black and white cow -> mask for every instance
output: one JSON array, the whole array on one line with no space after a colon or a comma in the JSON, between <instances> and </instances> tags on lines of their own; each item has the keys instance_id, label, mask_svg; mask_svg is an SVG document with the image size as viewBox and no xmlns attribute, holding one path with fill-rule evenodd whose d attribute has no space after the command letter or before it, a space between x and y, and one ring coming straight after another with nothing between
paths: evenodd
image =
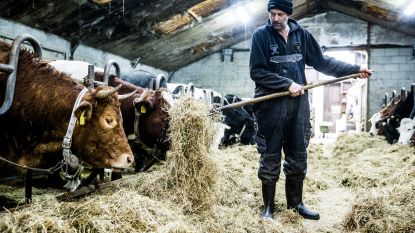
<instances>
[{"instance_id":1,"label":"black and white cow","mask_svg":"<svg viewBox=\"0 0 415 233\"><path fill-rule=\"evenodd\" d=\"M255 144L255 138L257 130L257 126L253 111L251 106L243 106L245 107L226 109L222 110L222 114L223 114L225 118L223 123L229 126L231 128L225 130L225 134L222 140L222 145L227 146L239 142L245 145ZM242 99L232 94L225 95L225 105L234 103L242 101Z\"/></svg>"}]
</instances>

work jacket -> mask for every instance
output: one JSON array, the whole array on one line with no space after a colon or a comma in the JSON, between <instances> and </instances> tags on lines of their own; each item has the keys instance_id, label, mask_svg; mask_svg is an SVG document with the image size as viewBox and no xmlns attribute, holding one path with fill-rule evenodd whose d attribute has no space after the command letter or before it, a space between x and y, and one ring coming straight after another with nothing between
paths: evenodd
<instances>
[{"instance_id":1,"label":"work jacket","mask_svg":"<svg viewBox=\"0 0 415 233\"><path fill-rule=\"evenodd\" d=\"M293 81L301 85L306 85L305 69L305 65L311 66L318 71L330 76L339 77L359 72L359 66L343 62L322 54L322 51L318 43L308 31L300 26L295 20L289 18L288 23L290 29L287 42L272 26L269 19L267 24L256 29L253 34L250 57L250 73L252 80L256 83L255 92L255 97L288 90Z\"/></svg>"}]
</instances>

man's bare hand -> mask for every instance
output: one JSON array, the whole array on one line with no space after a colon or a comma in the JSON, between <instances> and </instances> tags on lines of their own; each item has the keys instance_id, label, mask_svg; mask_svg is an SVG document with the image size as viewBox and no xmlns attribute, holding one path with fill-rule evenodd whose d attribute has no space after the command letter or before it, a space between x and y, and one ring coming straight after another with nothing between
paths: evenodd
<instances>
[{"instance_id":1,"label":"man's bare hand","mask_svg":"<svg viewBox=\"0 0 415 233\"><path fill-rule=\"evenodd\" d=\"M363 79L367 78L373 74L373 70L370 70L366 68L361 66L359 70L359 76L360 74L359 78Z\"/></svg>"},{"instance_id":2,"label":"man's bare hand","mask_svg":"<svg viewBox=\"0 0 415 233\"><path fill-rule=\"evenodd\" d=\"M294 82L293 82L289 88L289 92L291 93L290 96L295 97L301 95L305 94L304 93L304 91L303 86L300 85Z\"/></svg>"}]
</instances>

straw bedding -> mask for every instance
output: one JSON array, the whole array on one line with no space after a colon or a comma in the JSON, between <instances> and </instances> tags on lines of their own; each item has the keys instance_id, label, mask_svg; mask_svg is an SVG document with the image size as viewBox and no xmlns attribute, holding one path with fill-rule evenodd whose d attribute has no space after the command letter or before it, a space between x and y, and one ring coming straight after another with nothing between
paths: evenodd
<instances>
[{"instance_id":1,"label":"straw bedding","mask_svg":"<svg viewBox=\"0 0 415 233\"><path fill-rule=\"evenodd\" d=\"M147 172L136 175L126 175L119 184L110 189L104 189L82 199L72 202L57 202L55 198L56 193L35 189L34 203L30 206L11 212L3 211L0 215L0 232L252 232L343 232L347 231L364 232L410 232L415 230L415 216L413 211L415 207L415 153L413 148L396 145L389 145L382 138L370 137L366 134L342 135L332 146L313 142L309 147L309 167L305 185L304 201L310 206L320 206L318 210L322 213L322 219L318 221L306 221L293 212L286 210L283 173L277 185L275 220L264 221L259 218L262 205L261 186L257 173L259 156L254 146L232 146L212 154L209 150L215 130L214 123L218 118L209 117L207 106L184 97L171 111L171 134L173 146L165 163L155 166ZM332 207L326 203L321 193L330 190L347 190L354 194L347 202L337 203L351 208L344 215L338 216L330 211ZM328 222L323 228L315 227L329 215L333 215L343 223ZM6 192L12 196L14 192L22 194L23 190L5 187Z\"/></svg>"}]
</instances>

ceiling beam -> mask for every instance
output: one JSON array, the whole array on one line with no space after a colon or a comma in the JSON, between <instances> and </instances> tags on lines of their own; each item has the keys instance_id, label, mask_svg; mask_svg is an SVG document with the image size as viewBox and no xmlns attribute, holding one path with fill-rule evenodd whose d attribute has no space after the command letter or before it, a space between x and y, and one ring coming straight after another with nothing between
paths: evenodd
<instances>
[{"instance_id":1,"label":"ceiling beam","mask_svg":"<svg viewBox=\"0 0 415 233\"><path fill-rule=\"evenodd\" d=\"M366 21L371 23L376 24L395 31L408 35L415 36L415 27L412 26L403 22L393 22L381 19L371 15L349 6L336 2L328 0L324 0L319 2L321 6L329 10L334 10L353 17Z\"/></svg>"},{"instance_id":2,"label":"ceiling beam","mask_svg":"<svg viewBox=\"0 0 415 233\"><path fill-rule=\"evenodd\" d=\"M168 34L143 44L134 43L134 35L131 35L109 44L102 44L100 49L112 52L133 60L139 58L142 63L170 71L177 69L220 50L226 48L250 38L253 30L257 27L264 24L268 17L266 6L262 1L246 1L246 3L240 6L249 9L249 13L252 20L249 25L245 26L238 17L232 15L237 6L232 6L215 14L203 19L203 23L196 24L187 30L178 33ZM297 19L308 13L316 8L317 4L315 0L294 0L294 13L292 17Z\"/></svg>"}]
</instances>

